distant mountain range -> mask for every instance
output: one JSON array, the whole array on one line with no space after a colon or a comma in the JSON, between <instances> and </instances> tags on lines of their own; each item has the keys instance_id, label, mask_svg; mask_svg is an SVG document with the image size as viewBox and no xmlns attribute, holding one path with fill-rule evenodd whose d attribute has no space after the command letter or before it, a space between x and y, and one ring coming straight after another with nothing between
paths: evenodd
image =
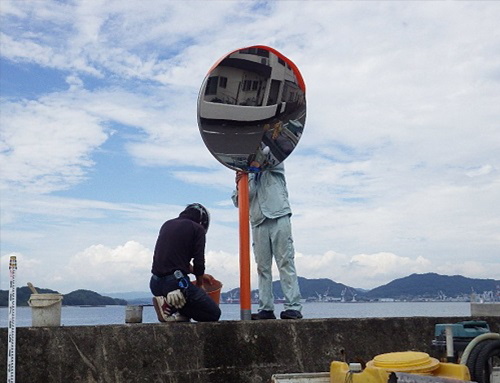
<instances>
[{"instance_id":1,"label":"distant mountain range","mask_svg":"<svg viewBox=\"0 0 500 383\"><path fill-rule=\"evenodd\" d=\"M127 305L127 301L122 299L117 299L101 295L93 291L80 289L63 295L63 305L81 306L120 305ZM28 301L32 293L28 287L21 287L16 289L17 306L28 306ZM8 290L0 290L0 306L8 306ZM53 290L41 288L36 288L39 294L45 294L49 293L53 294L58 292Z\"/></svg>"},{"instance_id":2,"label":"distant mountain range","mask_svg":"<svg viewBox=\"0 0 500 383\"><path fill-rule=\"evenodd\" d=\"M433 273L428 273L424 274L413 274L409 276L395 280L385 285L373 289L363 294L368 298L381 298L386 297L400 299L411 299L416 297L429 298L446 296L451 297L474 294L482 294L490 291L495 294L500 291L500 280L488 279L477 279L469 278L459 275L450 276Z\"/></svg>"},{"instance_id":3,"label":"distant mountain range","mask_svg":"<svg viewBox=\"0 0 500 383\"><path fill-rule=\"evenodd\" d=\"M356 288L335 282L329 279L308 279L299 277L299 286L303 298L312 301L367 301L385 299L405 300L428 299L437 299L469 297L471 293L480 294L491 291L500 301L500 280L467 278L459 275L451 276L441 275L434 273L415 274L395 280L385 285L369 290ZM236 288L220 295L222 301L239 299L239 288ZM279 281L273 281L273 291L275 298L283 298L283 293ZM252 290L252 297L257 294L258 290Z\"/></svg>"},{"instance_id":4,"label":"distant mountain range","mask_svg":"<svg viewBox=\"0 0 500 383\"><path fill-rule=\"evenodd\" d=\"M472 294L488 294L500 301L500 280L488 279L477 279L469 278L459 275L449 276L432 273L412 274L406 277L395 280L389 283L370 290L356 288L335 282L327 278L317 279L310 279L299 277L299 286L301 290L302 297L311 301L368 301L384 299L406 300L427 299L463 298L463 301ZM89 290L77 290L63 296L63 305L117 305L136 304L151 304L151 293L147 291L143 292L117 293L108 293L104 296ZM19 306L26 306L31 293L28 287L19 287L17 291L17 301ZM221 294L221 302L234 301L239 300L239 287ZM279 281L273 281L273 288L274 296L278 299L283 298L283 293ZM8 291L0 289L0 306L8 306ZM57 293L57 291L47 289L37 288L39 293ZM252 297L256 296L258 292L255 288L252 292Z\"/></svg>"}]
</instances>

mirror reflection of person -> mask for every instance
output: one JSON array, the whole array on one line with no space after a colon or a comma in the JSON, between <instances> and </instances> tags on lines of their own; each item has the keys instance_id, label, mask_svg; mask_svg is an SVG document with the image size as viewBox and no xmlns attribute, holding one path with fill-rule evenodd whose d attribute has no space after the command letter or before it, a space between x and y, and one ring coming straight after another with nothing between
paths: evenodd
<instances>
[{"instance_id":1,"label":"mirror reflection of person","mask_svg":"<svg viewBox=\"0 0 500 383\"><path fill-rule=\"evenodd\" d=\"M276 319L274 312L274 297L272 287L272 261L274 256L279 272L281 285L285 299L284 310L280 315L281 319L302 319L302 306L300 302L301 297L294 259L295 253L293 243L290 218L292 213L288 199L288 194L283 163L269 170L248 174L250 219L252 228L253 249L258 271L259 299L259 306L258 313L252 315L252 319L256 320L267 319ZM238 183L243 173L236 172L236 189L233 193L232 198L234 205L238 207ZM260 163L252 162L252 167L259 167Z\"/></svg>"},{"instance_id":2,"label":"mirror reflection of person","mask_svg":"<svg viewBox=\"0 0 500 383\"><path fill-rule=\"evenodd\" d=\"M270 124L265 124L263 128L265 137L264 141L274 149L275 154L281 161L285 159L293 150L295 146L290 139L283 134L284 126L283 122L277 119Z\"/></svg>"},{"instance_id":3,"label":"mirror reflection of person","mask_svg":"<svg viewBox=\"0 0 500 383\"><path fill-rule=\"evenodd\" d=\"M150 289L153 295L153 304L160 322L179 321L189 321L193 319L199 322L215 321L219 320L221 313L219 306L209 297L204 288L207 284L211 285L216 280L209 274L205 274L205 250L206 234L210 221L209 213L203 205L194 203L187 206L177 218L166 221L161 227L154 251ZM196 285L189 282L188 273L194 274L196 278Z\"/></svg>"}]
</instances>

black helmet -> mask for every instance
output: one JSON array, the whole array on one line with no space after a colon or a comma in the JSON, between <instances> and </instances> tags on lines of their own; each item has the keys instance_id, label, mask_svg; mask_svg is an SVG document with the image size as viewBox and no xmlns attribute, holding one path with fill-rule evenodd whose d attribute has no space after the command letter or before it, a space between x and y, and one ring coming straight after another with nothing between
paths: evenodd
<instances>
[{"instance_id":1,"label":"black helmet","mask_svg":"<svg viewBox=\"0 0 500 383\"><path fill-rule=\"evenodd\" d=\"M204 227L206 233L208 231L210 220L210 215L207 209L202 205L198 203L193 203L188 205L183 212L196 222L200 224Z\"/></svg>"}]
</instances>

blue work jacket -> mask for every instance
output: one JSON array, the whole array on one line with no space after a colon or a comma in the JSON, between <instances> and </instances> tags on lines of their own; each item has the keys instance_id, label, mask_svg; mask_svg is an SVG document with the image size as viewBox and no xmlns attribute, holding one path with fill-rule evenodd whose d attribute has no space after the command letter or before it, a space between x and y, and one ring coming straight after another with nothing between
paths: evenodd
<instances>
[{"instance_id":1,"label":"blue work jacket","mask_svg":"<svg viewBox=\"0 0 500 383\"><path fill-rule=\"evenodd\" d=\"M249 189L250 221L253 228L259 225L267 218L273 219L292 214L288 198L288 194L284 170L284 166L282 163L272 169L264 171L260 173L250 173L248 177ZM232 199L235 206L238 207L238 193L236 189L232 194Z\"/></svg>"}]
</instances>

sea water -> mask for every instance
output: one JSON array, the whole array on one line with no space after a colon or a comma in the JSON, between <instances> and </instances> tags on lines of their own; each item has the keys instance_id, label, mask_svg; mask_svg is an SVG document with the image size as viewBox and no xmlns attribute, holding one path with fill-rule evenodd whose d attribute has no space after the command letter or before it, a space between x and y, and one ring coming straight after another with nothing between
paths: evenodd
<instances>
[{"instance_id":1,"label":"sea water","mask_svg":"<svg viewBox=\"0 0 500 383\"><path fill-rule=\"evenodd\" d=\"M302 312L305 319L334 318L404 317L422 316L427 317L462 317L471 316L470 303L466 302L363 302L342 303L308 302L303 304ZM125 306L105 306L93 307L63 306L61 314L61 325L66 326L101 325L120 324L125 324ZM222 315L220 320L240 320L241 313L239 304L221 304ZM21 327L32 326L31 307L17 307L16 314L16 326ZM143 323L159 323L153 306L145 306L143 310ZM0 327L8 327L8 307L0 307ZM283 304L276 304L275 311L277 318L283 309ZM252 312L257 312L257 305L252 305Z\"/></svg>"}]
</instances>

